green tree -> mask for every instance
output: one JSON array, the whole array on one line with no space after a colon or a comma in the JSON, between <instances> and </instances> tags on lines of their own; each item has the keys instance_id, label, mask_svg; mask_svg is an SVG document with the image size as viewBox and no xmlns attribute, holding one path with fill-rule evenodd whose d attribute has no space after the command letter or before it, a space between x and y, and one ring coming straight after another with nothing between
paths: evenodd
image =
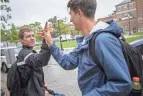
<instances>
[{"instance_id":1,"label":"green tree","mask_svg":"<svg viewBox=\"0 0 143 96\"><path fill-rule=\"evenodd\" d=\"M52 32L53 36L53 37L57 37L64 34L65 35L65 39L67 34L71 34L71 36L73 39L75 35L80 35L80 32L75 30L73 26L73 24L71 28L71 24L67 23L68 21L67 17L65 17L61 19L58 20L56 16L54 16L54 17L49 19L48 21L52 23L53 27L53 34Z\"/></svg>"},{"instance_id":2,"label":"green tree","mask_svg":"<svg viewBox=\"0 0 143 96\"><path fill-rule=\"evenodd\" d=\"M9 13L11 10L11 9L8 5L9 2L10 4L9 0L1 0L0 3L1 3L0 8L1 13L0 17L1 21L1 29L6 29L6 24L7 24L9 19L11 19L11 14Z\"/></svg>"},{"instance_id":3,"label":"green tree","mask_svg":"<svg viewBox=\"0 0 143 96\"><path fill-rule=\"evenodd\" d=\"M69 28L68 24L66 24L64 20L60 19L61 20L57 20L54 25L53 28L54 30L52 31L56 33L56 36L62 35L65 34L65 36L68 32L69 34L70 26Z\"/></svg>"},{"instance_id":4,"label":"green tree","mask_svg":"<svg viewBox=\"0 0 143 96\"><path fill-rule=\"evenodd\" d=\"M9 39L8 34L8 30L4 29L2 29L0 30L1 36L0 37L1 41L7 41Z\"/></svg>"},{"instance_id":5,"label":"green tree","mask_svg":"<svg viewBox=\"0 0 143 96\"><path fill-rule=\"evenodd\" d=\"M53 25L56 24L57 20L57 17L55 15L54 17L49 19L48 22L51 22Z\"/></svg>"},{"instance_id":6,"label":"green tree","mask_svg":"<svg viewBox=\"0 0 143 96\"><path fill-rule=\"evenodd\" d=\"M57 23L57 17L55 15L54 17L49 19L49 20L47 21L52 23L53 30L52 35L54 38L58 37L59 33L58 35L57 25L56 27Z\"/></svg>"},{"instance_id":7,"label":"green tree","mask_svg":"<svg viewBox=\"0 0 143 96\"><path fill-rule=\"evenodd\" d=\"M42 29L41 23L39 22L34 22L36 23L32 23L30 24L31 28L33 31L35 35L36 41L41 41L41 39L38 35L37 33L41 31Z\"/></svg>"},{"instance_id":8,"label":"green tree","mask_svg":"<svg viewBox=\"0 0 143 96\"><path fill-rule=\"evenodd\" d=\"M8 24L8 20L11 19L11 14L8 13L12 10L11 9L8 5L10 3L9 0L0 0L1 5L0 6L0 12L1 10L0 19L1 20L0 27L1 27L0 34L1 34L0 37L1 41L7 41L9 39L8 34L8 29L7 31L6 27Z\"/></svg>"},{"instance_id":9,"label":"green tree","mask_svg":"<svg viewBox=\"0 0 143 96\"><path fill-rule=\"evenodd\" d=\"M35 32L33 33L36 33L42 30L41 23L39 22L35 22L30 24L29 23L29 27Z\"/></svg>"},{"instance_id":10,"label":"green tree","mask_svg":"<svg viewBox=\"0 0 143 96\"><path fill-rule=\"evenodd\" d=\"M19 41L18 33L19 31L19 27L17 27L13 24L11 24L11 26L10 31L8 35L9 39L8 41L11 43L16 43L16 45Z\"/></svg>"}]
</instances>

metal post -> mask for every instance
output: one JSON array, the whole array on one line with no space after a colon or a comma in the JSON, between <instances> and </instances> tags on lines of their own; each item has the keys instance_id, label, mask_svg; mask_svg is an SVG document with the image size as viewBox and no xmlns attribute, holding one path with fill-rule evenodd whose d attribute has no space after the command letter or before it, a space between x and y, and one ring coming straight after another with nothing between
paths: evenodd
<instances>
[{"instance_id":1,"label":"metal post","mask_svg":"<svg viewBox=\"0 0 143 96\"><path fill-rule=\"evenodd\" d=\"M73 30L72 25L70 25L71 29L71 36L73 41L74 37L73 31L72 28Z\"/></svg>"},{"instance_id":2,"label":"metal post","mask_svg":"<svg viewBox=\"0 0 143 96\"><path fill-rule=\"evenodd\" d=\"M73 33L71 28L71 35L73 41Z\"/></svg>"},{"instance_id":3,"label":"metal post","mask_svg":"<svg viewBox=\"0 0 143 96\"><path fill-rule=\"evenodd\" d=\"M60 42L61 50L65 50L63 48L61 39L62 39L60 30L59 21L58 19L58 30L60 34Z\"/></svg>"},{"instance_id":4,"label":"metal post","mask_svg":"<svg viewBox=\"0 0 143 96\"><path fill-rule=\"evenodd\" d=\"M130 15L128 15L129 23L129 35L131 35L130 24Z\"/></svg>"},{"instance_id":5,"label":"metal post","mask_svg":"<svg viewBox=\"0 0 143 96\"><path fill-rule=\"evenodd\" d=\"M8 48L8 39L7 41L8 37L7 39L7 33L5 31L6 40L6 44Z\"/></svg>"}]
</instances>

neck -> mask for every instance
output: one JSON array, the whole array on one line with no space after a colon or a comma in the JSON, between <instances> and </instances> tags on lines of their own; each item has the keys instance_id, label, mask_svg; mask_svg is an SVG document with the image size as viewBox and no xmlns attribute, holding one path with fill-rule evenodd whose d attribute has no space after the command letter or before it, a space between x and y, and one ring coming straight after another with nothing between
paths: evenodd
<instances>
[{"instance_id":1,"label":"neck","mask_svg":"<svg viewBox=\"0 0 143 96\"><path fill-rule=\"evenodd\" d=\"M87 19L82 22L82 26L81 31L82 31L84 36L88 36L90 33L90 32L95 25L96 23L94 19L95 18L91 19Z\"/></svg>"},{"instance_id":2,"label":"neck","mask_svg":"<svg viewBox=\"0 0 143 96\"><path fill-rule=\"evenodd\" d=\"M26 45L23 45L23 48L27 48L32 49L34 48Z\"/></svg>"}]
</instances>

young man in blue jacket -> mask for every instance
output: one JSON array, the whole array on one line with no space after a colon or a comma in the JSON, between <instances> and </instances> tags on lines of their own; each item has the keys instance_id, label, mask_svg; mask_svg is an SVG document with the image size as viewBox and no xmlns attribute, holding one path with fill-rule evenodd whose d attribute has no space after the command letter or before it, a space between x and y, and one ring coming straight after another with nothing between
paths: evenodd
<instances>
[{"instance_id":1,"label":"young man in blue jacket","mask_svg":"<svg viewBox=\"0 0 143 96\"><path fill-rule=\"evenodd\" d=\"M127 96L130 92L132 88L131 80L126 62L123 55L121 45L117 37L121 37L120 36L123 32L123 31L114 21L110 21L106 23L104 22L98 22L97 25L94 19L94 15L96 10L97 3L96 5L96 0L70 0L67 5L70 9L71 21L74 25L76 30L78 30L82 32L84 36L80 38L77 39L77 41L78 47L74 50L68 54L65 54L58 48L56 46L53 42L53 40L49 31L49 26L44 32L45 39L50 49L53 56L59 64L60 66L66 70L70 70L74 69L78 67L78 84L83 96ZM92 37L95 32L110 32L108 33L102 33L96 38L95 43L95 53L101 65L104 70L104 72L100 69L94 61L89 53L89 41ZM113 36L111 33L115 34L117 36Z\"/></svg>"}]
</instances>

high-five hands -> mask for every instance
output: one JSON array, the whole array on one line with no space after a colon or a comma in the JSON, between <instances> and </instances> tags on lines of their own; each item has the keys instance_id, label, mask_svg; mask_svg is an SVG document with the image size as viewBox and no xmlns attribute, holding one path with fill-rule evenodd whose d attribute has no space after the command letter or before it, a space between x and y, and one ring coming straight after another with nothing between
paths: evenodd
<instances>
[{"instance_id":1,"label":"high-five hands","mask_svg":"<svg viewBox=\"0 0 143 96\"><path fill-rule=\"evenodd\" d=\"M41 38L45 39L45 40L49 47L50 46L53 44L53 39L51 35L52 29L52 25L51 24L47 24L47 22L46 22L44 30L43 29L40 33L39 31L38 34Z\"/></svg>"}]
</instances>

